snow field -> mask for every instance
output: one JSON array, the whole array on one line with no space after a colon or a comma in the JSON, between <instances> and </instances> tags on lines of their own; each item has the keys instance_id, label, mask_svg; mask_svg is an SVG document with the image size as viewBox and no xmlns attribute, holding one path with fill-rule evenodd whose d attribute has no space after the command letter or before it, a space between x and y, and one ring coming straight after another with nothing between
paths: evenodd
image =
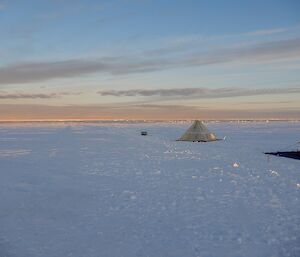
<instances>
[{"instance_id":1,"label":"snow field","mask_svg":"<svg viewBox=\"0 0 300 257\"><path fill-rule=\"evenodd\" d=\"M179 123L142 123L138 124L108 123L25 124L0 124L0 257L60 257L65 256L88 257L169 257L243 257L267 257L300 256L300 209L299 205L300 187L300 161L284 158L266 156L262 152L276 150L299 141L300 122L241 123L209 123L208 127L220 137L226 136L226 140L208 143L175 142L177 138L188 128L189 124ZM148 130L148 136L140 136L140 130Z\"/></svg>"}]
</instances>

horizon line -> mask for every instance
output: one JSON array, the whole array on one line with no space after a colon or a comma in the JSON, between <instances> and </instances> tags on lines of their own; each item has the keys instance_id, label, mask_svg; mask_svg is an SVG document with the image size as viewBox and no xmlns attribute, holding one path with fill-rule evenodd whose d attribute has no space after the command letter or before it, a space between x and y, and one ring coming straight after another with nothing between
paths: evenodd
<instances>
[{"instance_id":1,"label":"horizon line","mask_svg":"<svg viewBox=\"0 0 300 257\"><path fill-rule=\"evenodd\" d=\"M241 119L235 118L237 119L99 119L95 118L97 119L23 119L5 120L1 120L0 118L0 123L17 123L38 122L58 122L56 123L65 122L182 122L198 120L205 121L225 122L236 121L263 121L267 122L286 121L300 122L300 119L296 119L290 118L283 119L269 118L271 119L265 118Z\"/></svg>"}]
</instances>

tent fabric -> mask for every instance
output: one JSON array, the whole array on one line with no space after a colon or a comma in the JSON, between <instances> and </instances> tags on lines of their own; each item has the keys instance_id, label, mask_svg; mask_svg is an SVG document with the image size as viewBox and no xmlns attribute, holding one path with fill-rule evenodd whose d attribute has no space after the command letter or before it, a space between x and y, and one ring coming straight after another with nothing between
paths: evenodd
<instances>
[{"instance_id":1,"label":"tent fabric","mask_svg":"<svg viewBox=\"0 0 300 257\"><path fill-rule=\"evenodd\" d=\"M217 139L215 135L216 134L211 133L207 128L201 121L197 120L192 124L192 126L176 141L199 141L203 142L216 141Z\"/></svg>"}]
</instances>

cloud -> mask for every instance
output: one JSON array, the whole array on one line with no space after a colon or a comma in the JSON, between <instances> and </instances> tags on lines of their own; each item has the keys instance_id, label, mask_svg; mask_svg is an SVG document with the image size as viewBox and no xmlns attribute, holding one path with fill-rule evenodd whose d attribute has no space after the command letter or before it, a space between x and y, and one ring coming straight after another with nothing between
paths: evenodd
<instances>
[{"instance_id":1,"label":"cloud","mask_svg":"<svg viewBox=\"0 0 300 257\"><path fill-rule=\"evenodd\" d=\"M255 89L231 88L220 88L216 89L202 88L187 88L165 89L159 89L147 90L143 89L121 90L115 90L99 91L98 93L103 96L130 97L136 96L149 97L170 97L201 98L214 98L237 97L244 96L263 95L286 94L300 93L300 87L295 87L293 88L277 88Z\"/></svg>"},{"instance_id":2,"label":"cloud","mask_svg":"<svg viewBox=\"0 0 300 257\"><path fill-rule=\"evenodd\" d=\"M254 62L269 61L291 58L300 58L300 38L266 42L257 44L253 46L248 46L229 48L224 48L213 52L188 54L163 58L159 56L138 56L138 55L126 57L126 56L89 59L74 59L70 60L37 62L18 63L0 67L0 85L24 83L31 83L61 78L70 78L88 75L94 73L107 73L113 75L117 75L158 71L175 68L203 66L215 64L228 63L237 61L246 63L250 61Z\"/></svg>"},{"instance_id":3,"label":"cloud","mask_svg":"<svg viewBox=\"0 0 300 257\"><path fill-rule=\"evenodd\" d=\"M13 94L0 94L0 99L47 99L56 98L59 97L55 94L27 94L19 93L15 93Z\"/></svg>"},{"instance_id":4,"label":"cloud","mask_svg":"<svg viewBox=\"0 0 300 257\"><path fill-rule=\"evenodd\" d=\"M160 48L152 50L147 50L143 52L145 56L159 56L171 54L176 53L185 52L187 47L179 44L173 44L175 45L170 45Z\"/></svg>"},{"instance_id":5,"label":"cloud","mask_svg":"<svg viewBox=\"0 0 300 257\"><path fill-rule=\"evenodd\" d=\"M257 60L255 61L264 60L284 59L287 58L300 58L300 38L295 38L291 39L277 41L273 41L261 43L247 49L237 49L237 51L231 51L236 60L240 59L251 60Z\"/></svg>"},{"instance_id":6,"label":"cloud","mask_svg":"<svg viewBox=\"0 0 300 257\"><path fill-rule=\"evenodd\" d=\"M38 19L43 20L55 20L63 17L63 14L60 12L56 12L58 11L54 12L42 13L37 16Z\"/></svg>"},{"instance_id":7,"label":"cloud","mask_svg":"<svg viewBox=\"0 0 300 257\"><path fill-rule=\"evenodd\" d=\"M274 29L258 30L250 32L244 33L241 35L252 36L260 36L276 34L285 32L289 30L288 28L276 28Z\"/></svg>"},{"instance_id":8,"label":"cloud","mask_svg":"<svg viewBox=\"0 0 300 257\"><path fill-rule=\"evenodd\" d=\"M8 93L0 92L0 99L51 99L60 97L66 95L76 95L80 94L80 92L74 93L65 92L59 93L47 93L49 94L43 93L37 93L33 94L27 93Z\"/></svg>"},{"instance_id":9,"label":"cloud","mask_svg":"<svg viewBox=\"0 0 300 257\"><path fill-rule=\"evenodd\" d=\"M0 3L0 11L4 10L6 7L4 4Z\"/></svg>"},{"instance_id":10,"label":"cloud","mask_svg":"<svg viewBox=\"0 0 300 257\"><path fill-rule=\"evenodd\" d=\"M261 39L265 36L269 36L282 33L293 32L291 31L298 32L299 30L299 26L293 26L295 27L278 28L268 29L264 29L246 32L238 34L229 34L206 36L200 35L198 34L184 35L180 37L176 37L168 38L159 43L163 44L167 43L167 45L163 47L156 49L148 50L144 51L144 54L157 55L163 55L167 54L178 53L188 50L194 49L198 47L204 42L207 44L211 45L211 43L217 43L222 42L223 44L229 41L232 45L232 40L237 40L238 43L242 39L247 40L242 44L249 43L249 36L251 39L256 38L256 39L261 38ZM299 33L293 33L296 35Z\"/></svg>"}]
</instances>

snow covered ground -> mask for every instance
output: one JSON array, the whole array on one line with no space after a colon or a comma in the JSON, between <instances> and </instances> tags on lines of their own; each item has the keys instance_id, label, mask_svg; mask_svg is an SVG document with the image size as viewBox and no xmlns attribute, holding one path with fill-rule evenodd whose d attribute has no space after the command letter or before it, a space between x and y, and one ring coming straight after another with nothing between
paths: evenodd
<instances>
[{"instance_id":1,"label":"snow covered ground","mask_svg":"<svg viewBox=\"0 0 300 257\"><path fill-rule=\"evenodd\" d=\"M0 124L0 257L208 257L300 257L300 161L277 157L268 157L262 152L281 149L300 140L300 122L271 122L267 123L211 123L207 126L220 137L227 136L226 141L207 143L174 142L191 124L154 123L150 124L110 124L106 123L76 124ZM140 136L140 130L148 130L149 136Z\"/></svg>"}]
</instances>

